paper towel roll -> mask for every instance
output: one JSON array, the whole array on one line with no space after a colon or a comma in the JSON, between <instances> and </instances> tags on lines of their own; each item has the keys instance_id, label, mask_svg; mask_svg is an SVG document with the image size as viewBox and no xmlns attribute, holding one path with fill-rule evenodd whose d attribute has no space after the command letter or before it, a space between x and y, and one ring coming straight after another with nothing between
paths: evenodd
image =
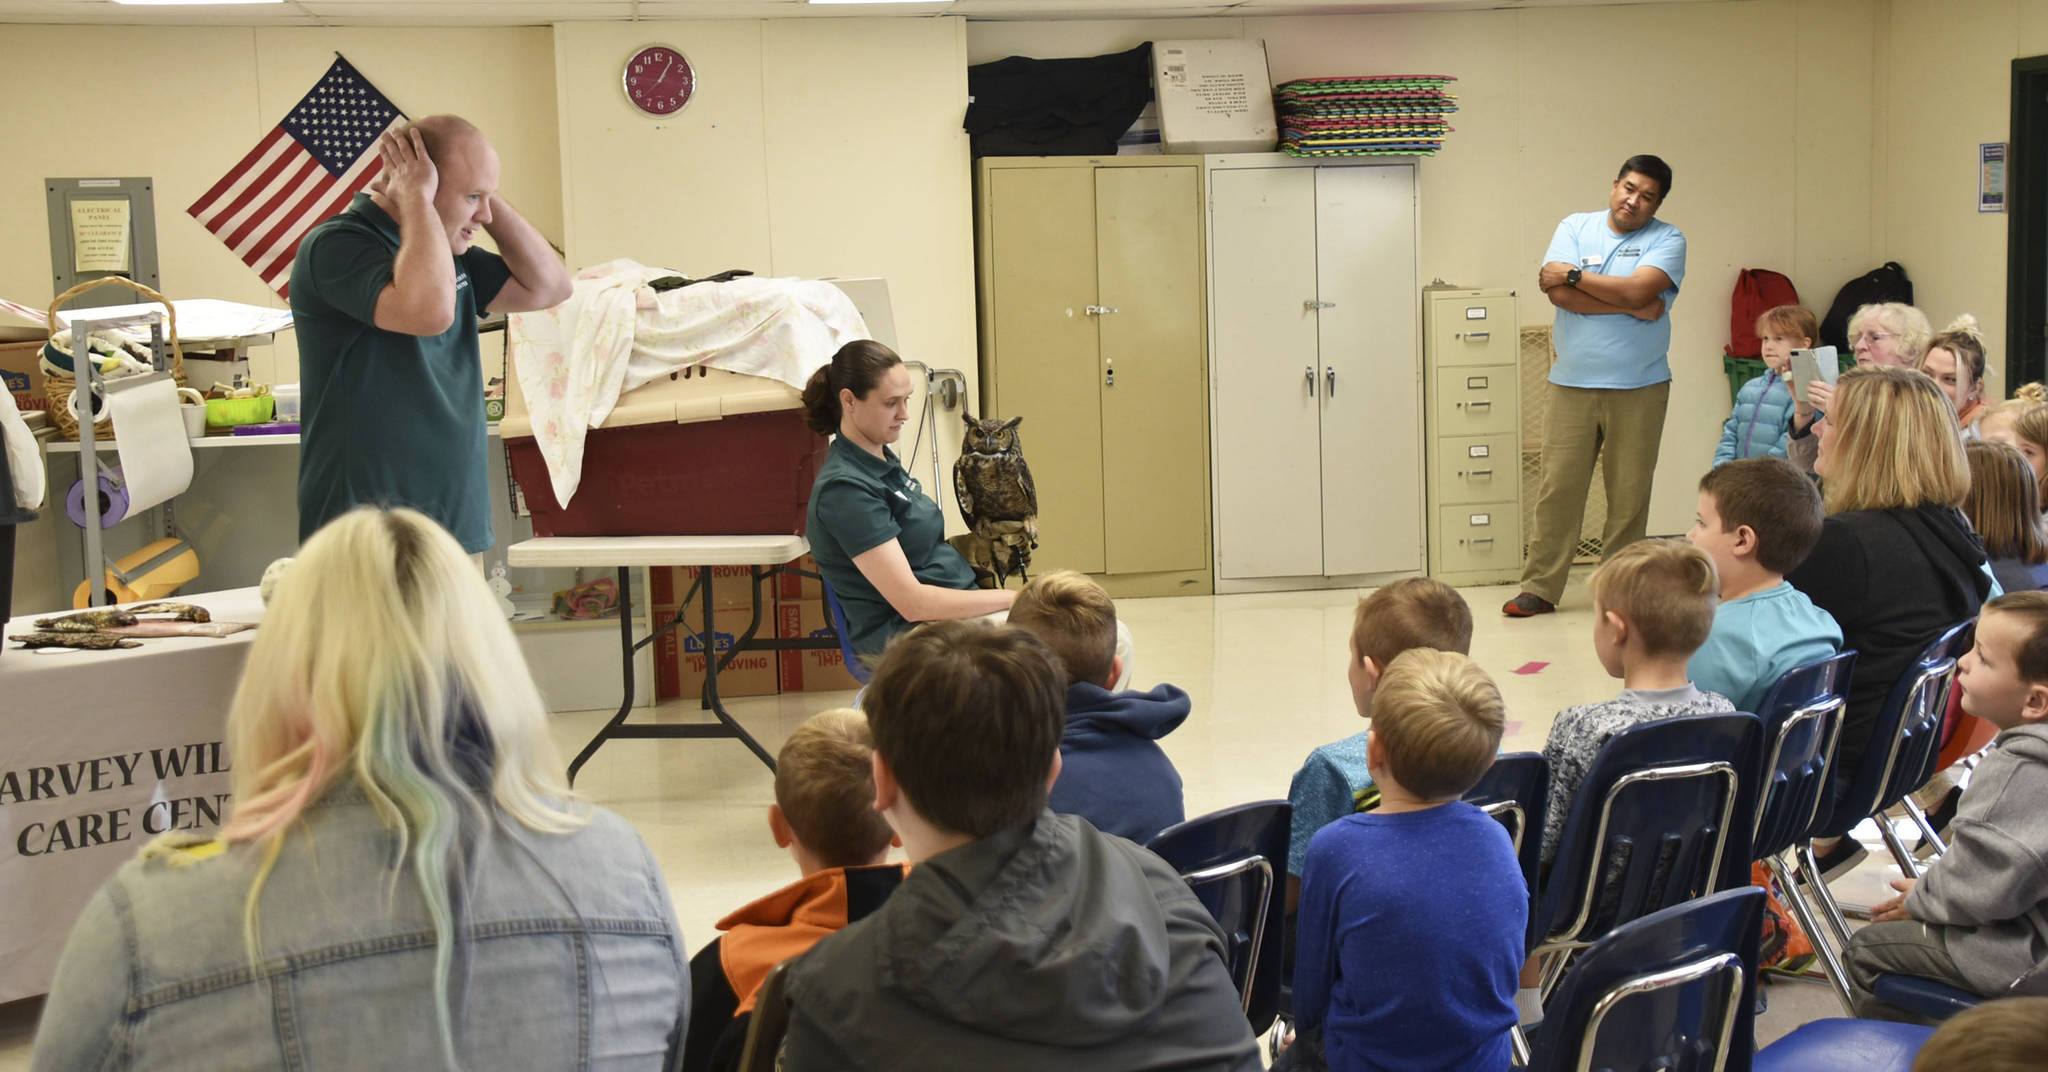
<instances>
[{"instance_id":1,"label":"paper towel roll","mask_svg":"<svg viewBox=\"0 0 2048 1072\"><path fill-rule=\"evenodd\" d=\"M108 528L127 517L132 509L129 494L122 481L120 470L102 471L98 479L101 502L100 528ZM84 528L87 523L84 495L84 481L78 480L73 482L66 499L66 513L75 525Z\"/></svg>"},{"instance_id":2,"label":"paper towel roll","mask_svg":"<svg viewBox=\"0 0 2048 1072\"><path fill-rule=\"evenodd\" d=\"M189 488L193 467L190 444L180 410L176 383L168 376L111 381L105 388L105 403L112 417L122 476L129 500L128 511L132 516Z\"/></svg>"}]
</instances>

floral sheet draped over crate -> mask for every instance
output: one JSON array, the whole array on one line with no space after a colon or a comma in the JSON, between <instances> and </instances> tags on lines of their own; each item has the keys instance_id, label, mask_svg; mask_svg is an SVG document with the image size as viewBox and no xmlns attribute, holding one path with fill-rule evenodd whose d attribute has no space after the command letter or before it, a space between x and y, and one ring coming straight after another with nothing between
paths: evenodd
<instances>
[{"instance_id":1,"label":"floral sheet draped over crate","mask_svg":"<svg viewBox=\"0 0 2048 1072\"><path fill-rule=\"evenodd\" d=\"M853 302L832 283L806 279L742 277L725 282L703 282L658 292L647 283L679 273L622 259L578 271L571 298L553 309L509 317L507 351L529 411L534 438L548 468L556 501L566 506L580 484L585 436L590 429L602 427L622 394L677 371L698 366L769 378L799 389L844 343L871 337Z\"/></svg>"}]
</instances>

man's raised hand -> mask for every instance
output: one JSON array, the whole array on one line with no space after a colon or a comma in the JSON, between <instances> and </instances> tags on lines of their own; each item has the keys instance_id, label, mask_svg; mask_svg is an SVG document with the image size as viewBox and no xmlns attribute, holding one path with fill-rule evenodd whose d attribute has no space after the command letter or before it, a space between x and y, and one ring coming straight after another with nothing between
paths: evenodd
<instances>
[{"instance_id":1,"label":"man's raised hand","mask_svg":"<svg viewBox=\"0 0 2048 1072\"><path fill-rule=\"evenodd\" d=\"M378 180L386 194L402 206L408 203L431 207L438 185L438 171L426 150L423 139L417 128L409 127L401 131L387 131L379 138L379 151L383 164L383 173Z\"/></svg>"}]
</instances>

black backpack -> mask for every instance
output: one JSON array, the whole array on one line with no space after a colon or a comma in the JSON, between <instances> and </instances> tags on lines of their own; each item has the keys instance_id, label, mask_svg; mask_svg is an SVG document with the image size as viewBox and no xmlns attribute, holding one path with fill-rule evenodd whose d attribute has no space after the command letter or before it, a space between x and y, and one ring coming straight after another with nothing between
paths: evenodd
<instances>
[{"instance_id":1,"label":"black backpack","mask_svg":"<svg viewBox=\"0 0 2048 1072\"><path fill-rule=\"evenodd\" d=\"M1850 354L1852 347L1847 335L1848 322L1857 310L1864 305L1888 302L1913 303L1913 286L1904 268L1896 261L1888 261L1884 265L1846 283L1838 292L1820 326L1821 344L1835 346L1840 354Z\"/></svg>"}]
</instances>

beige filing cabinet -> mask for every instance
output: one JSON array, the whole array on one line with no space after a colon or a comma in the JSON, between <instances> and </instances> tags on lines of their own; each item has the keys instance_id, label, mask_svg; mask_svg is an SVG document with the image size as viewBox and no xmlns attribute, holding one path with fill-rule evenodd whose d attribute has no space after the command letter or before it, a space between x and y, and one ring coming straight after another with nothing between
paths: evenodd
<instances>
[{"instance_id":1,"label":"beige filing cabinet","mask_svg":"<svg viewBox=\"0 0 2048 1072\"><path fill-rule=\"evenodd\" d=\"M1420 572L1424 566L1422 396L1418 334L1416 174L1413 160L1393 158L1337 163L1266 154L1208 156L1217 582L1220 591L1343 586L1363 576Z\"/></svg>"},{"instance_id":2,"label":"beige filing cabinet","mask_svg":"<svg viewBox=\"0 0 2048 1072\"><path fill-rule=\"evenodd\" d=\"M1519 339L1514 291L1432 288L1424 290L1425 395L1430 575L1454 585L1510 583L1519 579L1523 563L1521 516Z\"/></svg>"},{"instance_id":3,"label":"beige filing cabinet","mask_svg":"<svg viewBox=\"0 0 2048 1072\"><path fill-rule=\"evenodd\" d=\"M1209 592L1209 454L1200 158L1159 156L1128 158L984 158L977 167L977 245L983 406L976 416L1023 417L1019 432L1038 492L1040 540L1032 572L1067 568L1098 576L1114 596Z\"/></svg>"}]
</instances>

